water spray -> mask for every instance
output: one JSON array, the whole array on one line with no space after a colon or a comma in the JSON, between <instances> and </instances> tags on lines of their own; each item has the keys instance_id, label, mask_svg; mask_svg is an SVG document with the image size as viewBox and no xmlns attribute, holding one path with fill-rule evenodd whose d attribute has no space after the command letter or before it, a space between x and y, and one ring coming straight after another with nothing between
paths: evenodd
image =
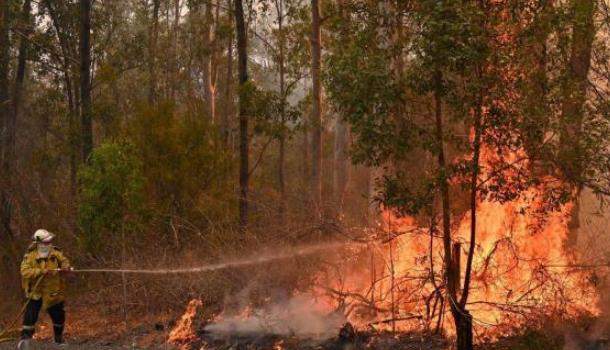
<instances>
[{"instance_id":1,"label":"water spray","mask_svg":"<svg viewBox=\"0 0 610 350\"><path fill-rule=\"evenodd\" d=\"M336 242L332 243L305 246L294 249L293 251L280 253L261 255L263 256L245 258L193 267L189 267L169 269L114 269L108 268L86 269L70 269L69 272L82 273L109 273L132 274L147 274L154 275L177 274L198 273L207 272L245 266L256 265L278 260L283 260L295 257L311 255L323 251L361 244L352 242Z\"/></svg>"}]
</instances>

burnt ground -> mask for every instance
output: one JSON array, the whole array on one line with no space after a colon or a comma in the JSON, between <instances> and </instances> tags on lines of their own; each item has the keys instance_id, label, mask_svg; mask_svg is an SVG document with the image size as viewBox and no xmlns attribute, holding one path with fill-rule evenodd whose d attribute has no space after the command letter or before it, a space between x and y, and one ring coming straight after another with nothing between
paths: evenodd
<instances>
[{"instance_id":1,"label":"burnt ground","mask_svg":"<svg viewBox=\"0 0 610 350\"><path fill-rule=\"evenodd\" d=\"M167 344L170 330L176 325L176 317L175 313L161 314L140 314L129 320L129 328L125 325L120 317L116 318L90 310L85 314L74 310L67 325L66 338L69 344L64 350L117 350L121 349L200 350L330 350L338 349L345 350L373 349L382 350L451 350L450 342L440 336L421 333L401 333L394 335L387 333L349 332L338 334L335 338L323 342L299 339L288 336L259 335L245 336L226 335L218 337L201 330L192 342L181 347ZM606 333L596 338L579 335L577 331L580 327L570 327L574 333L567 337L565 331L552 331L553 327L544 326L538 330L516 330L517 335L477 346L478 350L610 350ZM37 338L31 350L46 349L53 349L50 322L45 315L37 327ZM0 350L16 349L16 341L0 343ZM568 338L571 344L567 347L565 343Z\"/></svg>"},{"instance_id":2,"label":"burnt ground","mask_svg":"<svg viewBox=\"0 0 610 350\"><path fill-rule=\"evenodd\" d=\"M426 350L433 350L448 349L448 344L446 340L438 336L423 336L420 334L410 333L406 333L394 336L388 333L382 334L364 334L354 335L348 338L339 336L335 338L324 341L303 340L295 338L274 336L242 337L214 338L203 336L201 341L191 349L237 350L268 349L301 350L343 350L376 349L383 350L390 349L413 350L417 349Z\"/></svg>"},{"instance_id":3,"label":"burnt ground","mask_svg":"<svg viewBox=\"0 0 610 350\"><path fill-rule=\"evenodd\" d=\"M204 335L197 341L182 347L167 344L161 339L149 344L142 344L143 334L138 338L134 338L135 342L127 340L87 340L72 338L68 346L60 349L75 350L108 350L131 349L188 350L274 350L278 349L289 350L357 350L362 349L391 350L448 350L452 348L447 341L439 337L429 336L414 333L395 335L386 334L366 335L349 343L337 338L322 342L307 341L288 337L267 336L251 337L228 337L220 339L212 339ZM518 337L510 337L493 343L479 345L475 349L482 350L610 350L608 342L576 342L567 347L562 340L555 337L549 337L534 333L527 333ZM32 350L47 349L57 349L48 339L40 339L33 343ZM0 343L0 350L16 349L16 342Z\"/></svg>"},{"instance_id":4,"label":"burnt ground","mask_svg":"<svg viewBox=\"0 0 610 350\"><path fill-rule=\"evenodd\" d=\"M304 340L288 336L260 335L242 336L226 335L219 337L201 331L189 344L167 345L167 331L154 324L149 327L142 327L128 335L110 332L93 334L69 334L67 338L69 345L61 349L74 350L108 350L131 349L188 350L355 350L363 349L388 350L450 350L451 346L449 341L437 335L430 335L419 333L401 333L394 335L387 333L362 333L344 334L325 341ZM508 337L485 344L476 345L476 350L610 350L610 344L605 337L596 339L581 337L570 337L569 345L565 343L566 338L561 334L538 331L525 331L521 335ZM32 350L47 349L56 349L49 335L43 329L33 343ZM0 343L0 350L16 349L16 341Z\"/></svg>"}]
</instances>

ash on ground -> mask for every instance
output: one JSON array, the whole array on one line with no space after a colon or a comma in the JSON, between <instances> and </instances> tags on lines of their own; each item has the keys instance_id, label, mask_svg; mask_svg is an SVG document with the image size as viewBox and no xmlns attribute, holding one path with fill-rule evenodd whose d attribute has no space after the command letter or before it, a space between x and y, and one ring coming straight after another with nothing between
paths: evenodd
<instances>
[{"instance_id":1,"label":"ash on ground","mask_svg":"<svg viewBox=\"0 0 610 350\"><path fill-rule=\"evenodd\" d=\"M425 335L413 333L400 334L394 335L390 333L376 333L356 332L348 322L336 336L325 340L307 339L296 337L264 334L244 336L231 336L224 338L212 337L204 332L201 336L201 342L193 345L192 350L204 349L209 350L358 350L362 349L391 350L439 350L450 349L447 341L439 336Z\"/></svg>"}]
</instances>

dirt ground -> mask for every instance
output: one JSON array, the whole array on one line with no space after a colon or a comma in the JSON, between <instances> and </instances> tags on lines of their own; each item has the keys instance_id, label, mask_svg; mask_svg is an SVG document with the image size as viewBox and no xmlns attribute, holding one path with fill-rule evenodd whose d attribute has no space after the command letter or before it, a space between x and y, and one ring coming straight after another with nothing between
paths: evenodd
<instances>
[{"instance_id":1,"label":"dirt ground","mask_svg":"<svg viewBox=\"0 0 610 350\"><path fill-rule=\"evenodd\" d=\"M403 350L441 350L448 349L447 344L441 340L423 339L406 335L405 337L383 337L363 343L347 344L335 340L322 343L315 343L308 341L301 341L293 339L277 339L273 341L262 339L255 341L224 340L217 342L191 344L182 348L166 344L151 344L147 346L142 346L127 344L113 344L106 342L87 341L83 343L73 339L67 346L59 348L54 345L48 340L37 340L32 343L32 350L46 349L91 350L146 349L171 350L175 349L192 350L272 350L276 349L295 350L341 350L348 349L352 350L365 349L388 350L392 349ZM0 344L0 350L16 349L16 342Z\"/></svg>"},{"instance_id":2,"label":"dirt ground","mask_svg":"<svg viewBox=\"0 0 610 350\"><path fill-rule=\"evenodd\" d=\"M174 312L168 311L161 313L132 312L126 324L121 312L106 312L101 305L95 308L90 305L68 304L67 309L67 319L65 337L68 345L61 348L70 350L75 349L90 350L117 349L201 350L272 350L276 349L293 350L375 349L380 350L390 349L421 350L443 350L447 348L445 339L437 337L423 337L417 334L363 336L346 341L339 338L320 342L316 342L287 337L283 338L265 335L247 338L231 338L213 339L202 333L198 335L198 341L179 347L167 343L169 334L184 310ZM33 350L58 348L52 344L52 326L47 314L41 314L32 346ZM0 350L16 349L16 341L0 343Z\"/></svg>"}]
</instances>

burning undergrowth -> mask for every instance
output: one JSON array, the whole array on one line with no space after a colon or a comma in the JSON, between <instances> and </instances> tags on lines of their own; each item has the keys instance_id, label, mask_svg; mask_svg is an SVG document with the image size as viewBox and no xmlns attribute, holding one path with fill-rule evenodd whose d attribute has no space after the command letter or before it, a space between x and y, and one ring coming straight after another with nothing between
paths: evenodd
<instances>
[{"instance_id":1,"label":"burning undergrowth","mask_svg":"<svg viewBox=\"0 0 610 350\"><path fill-rule=\"evenodd\" d=\"M325 350L368 349L408 349L423 348L433 350L446 349L448 343L442 336L420 333L406 332L398 335L387 332L377 333L357 330L340 312L329 312L316 301L314 295L298 295L281 302L276 302L257 309L248 308L235 315L224 313L209 320L202 320L202 304L200 300L192 300L170 335L168 342L183 350L203 349L300 350L310 349Z\"/></svg>"},{"instance_id":2,"label":"burning undergrowth","mask_svg":"<svg viewBox=\"0 0 610 350\"><path fill-rule=\"evenodd\" d=\"M202 303L198 300L192 300L184 313L170 334L168 342L184 350L197 348L214 349L236 348L259 349L293 349L322 348L327 349L342 348L346 344L356 344L361 341L352 325L347 323L343 313L335 312L328 313L326 308L321 306L312 295L298 295L283 301L276 301L258 308L247 308L238 314L223 313L210 320L202 320Z\"/></svg>"}]
</instances>

